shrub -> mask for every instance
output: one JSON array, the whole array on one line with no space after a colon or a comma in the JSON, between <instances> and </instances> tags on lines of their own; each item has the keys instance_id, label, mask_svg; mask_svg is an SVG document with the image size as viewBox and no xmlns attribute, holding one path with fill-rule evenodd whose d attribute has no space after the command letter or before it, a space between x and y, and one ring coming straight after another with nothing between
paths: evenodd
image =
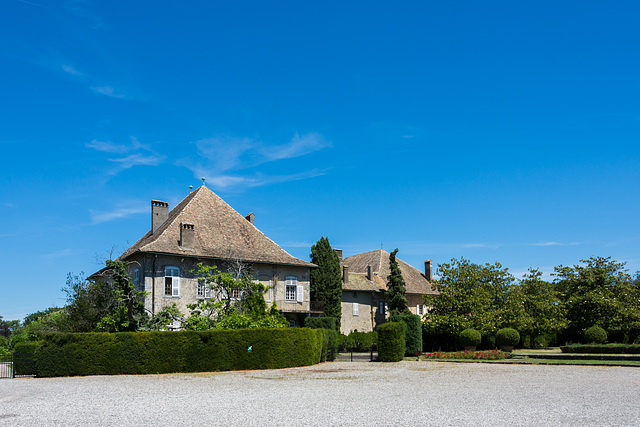
<instances>
[{"instance_id":1,"label":"shrub","mask_svg":"<svg viewBox=\"0 0 640 427\"><path fill-rule=\"evenodd\" d=\"M369 352L372 346L377 344L377 332L351 332L349 335L349 342L352 346L353 351L362 352Z\"/></svg>"},{"instance_id":2,"label":"shrub","mask_svg":"<svg viewBox=\"0 0 640 427\"><path fill-rule=\"evenodd\" d=\"M416 351L422 351L422 324L420 315L406 314L402 315L397 315L391 316L389 320L393 322L404 322L407 326L405 334L405 342L406 344L405 355L409 356L414 355Z\"/></svg>"},{"instance_id":3,"label":"shrub","mask_svg":"<svg viewBox=\"0 0 640 427\"><path fill-rule=\"evenodd\" d=\"M593 343L597 343L601 344L606 342L607 338L607 332L602 328L598 326L592 326L584 331L584 336L586 343L590 344Z\"/></svg>"},{"instance_id":4,"label":"shrub","mask_svg":"<svg viewBox=\"0 0 640 427\"><path fill-rule=\"evenodd\" d=\"M306 317L304 320L304 327L316 329L325 329L336 330L336 318L332 317Z\"/></svg>"},{"instance_id":5,"label":"shrub","mask_svg":"<svg viewBox=\"0 0 640 427\"><path fill-rule=\"evenodd\" d=\"M437 352L424 354L423 357L427 359L434 359L438 360L443 359L469 359L492 360L499 360L508 358L510 354L499 350L475 351L468 351L449 352Z\"/></svg>"},{"instance_id":6,"label":"shrub","mask_svg":"<svg viewBox=\"0 0 640 427\"><path fill-rule=\"evenodd\" d=\"M42 345L37 351L36 375L45 377L56 376L129 374L147 374L181 372L198 372L255 369L268 369L310 365L325 360L329 345L331 331L305 328L280 328L274 329L218 330L205 331L94 333L65 333L47 334Z\"/></svg>"},{"instance_id":7,"label":"shrub","mask_svg":"<svg viewBox=\"0 0 640 427\"><path fill-rule=\"evenodd\" d=\"M36 375L36 354L38 349L42 343L41 341L26 341L16 343L14 347L14 351L16 354L15 362L16 360L15 373L17 375Z\"/></svg>"},{"instance_id":8,"label":"shrub","mask_svg":"<svg viewBox=\"0 0 640 427\"><path fill-rule=\"evenodd\" d=\"M406 349L405 338L406 324L403 322L388 322L378 327L378 357L381 362L394 362L402 360Z\"/></svg>"},{"instance_id":9,"label":"shrub","mask_svg":"<svg viewBox=\"0 0 640 427\"><path fill-rule=\"evenodd\" d=\"M469 328L464 330L459 334L458 339L460 343L463 347L472 346L476 346L480 344L482 340L482 336L481 336L480 332L474 329Z\"/></svg>"},{"instance_id":10,"label":"shrub","mask_svg":"<svg viewBox=\"0 0 640 427\"><path fill-rule=\"evenodd\" d=\"M640 354L640 345L634 344L608 344L606 345L590 344L585 345L581 344L573 344L575 345L561 346L560 348L563 353L597 354Z\"/></svg>"},{"instance_id":11,"label":"shrub","mask_svg":"<svg viewBox=\"0 0 640 427\"><path fill-rule=\"evenodd\" d=\"M503 328L498 331L496 335L496 344L499 346L515 346L519 344L520 340L520 336L517 330L510 328Z\"/></svg>"}]
</instances>

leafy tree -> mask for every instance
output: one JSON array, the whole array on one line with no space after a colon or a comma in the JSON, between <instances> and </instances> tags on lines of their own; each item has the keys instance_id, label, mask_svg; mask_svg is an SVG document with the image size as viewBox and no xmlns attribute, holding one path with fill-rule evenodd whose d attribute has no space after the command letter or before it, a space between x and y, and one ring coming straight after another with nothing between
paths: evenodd
<instances>
[{"instance_id":1,"label":"leafy tree","mask_svg":"<svg viewBox=\"0 0 640 427\"><path fill-rule=\"evenodd\" d=\"M253 328L258 327L283 327L287 325L285 318L277 309L275 303L267 310L264 298L265 287L261 284L253 282L251 278L251 271L241 265L235 272L237 277L230 273L221 271L215 266L205 265L199 262L196 274L200 278L202 285L206 287L211 298L200 300L196 303L187 305L191 312L183 324L184 328L192 330Z\"/></svg>"},{"instance_id":2,"label":"leafy tree","mask_svg":"<svg viewBox=\"0 0 640 427\"><path fill-rule=\"evenodd\" d=\"M153 315L147 318L140 328L142 330L153 330L157 331L161 330L165 330L176 321L182 322L185 316L180 311L175 303L170 305L162 307L162 309Z\"/></svg>"},{"instance_id":3,"label":"leafy tree","mask_svg":"<svg viewBox=\"0 0 640 427\"><path fill-rule=\"evenodd\" d=\"M472 328L480 332L484 336L494 336L497 330L503 327L512 327L517 328L520 318L521 310L510 295L514 285L514 277L498 263L481 265L475 264L461 257L460 261L455 259L448 263L440 264L438 270L439 280L434 282L435 289L441 293L437 296L425 296L425 302L431 308L425 317L424 327L426 331L432 334L446 334L450 336L458 336L461 331L468 328Z\"/></svg>"},{"instance_id":4,"label":"leafy tree","mask_svg":"<svg viewBox=\"0 0 640 427\"><path fill-rule=\"evenodd\" d=\"M535 339L540 335L546 333L558 333L567 327L567 321L564 314L565 309L555 285L541 279L543 273L538 270L530 268L527 274L521 279L518 285L513 291L511 295L515 304L521 303L524 311L524 315L518 329L522 332L531 335L532 346L535 347Z\"/></svg>"},{"instance_id":5,"label":"leafy tree","mask_svg":"<svg viewBox=\"0 0 640 427\"><path fill-rule=\"evenodd\" d=\"M52 313L60 311L62 309L59 307L49 307L49 308L32 313L27 315L23 320L23 326L27 326L32 323Z\"/></svg>"},{"instance_id":6,"label":"leafy tree","mask_svg":"<svg viewBox=\"0 0 640 427\"><path fill-rule=\"evenodd\" d=\"M340 330L341 312L342 283L339 257L330 245L328 238L322 237L311 248L311 262L320 267L312 270L310 274L310 283L311 299L322 303L324 307L324 315L336 318L336 329Z\"/></svg>"},{"instance_id":7,"label":"leafy tree","mask_svg":"<svg viewBox=\"0 0 640 427\"><path fill-rule=\"evenodd\" d=\"M116 260L106 260L110 280L99 280L94 282L86 280L82 274L78 276L68 275L67 285L63 290L67 295L67 303L65 310L68 317L68 329L72 332L87 332L104 331L108 332L129 331L134 331L143 323L146 316L144 312L144 299L145 291L136 291L132 280L126 272L127 263Z\"/></svg>"},{"instance_id":8,"label":"leafy tree","mask_svg":"<svg viewBox=\"0 0 640 427\"><path fill-rule=\"evenodd\" d=\"M408 301L406 297L406 286L396 258L398 250L397 248L392 252L391 252L389 257L390 273L387 277L387 290L385 295L385 299L388 303L389 309L391 315L406 314L411 314L411 313L408 307Z\"/></svg>"},{"instance_id":9,"label":"leafy tree","mask_svg":"<svg viewBox=\"0 0 640 427\"><path fill-rule=\"evenodd\" d=\"M562 300L567 308L568 332L570 339L582 336L583 331L592 326L600 326L612 334L637 334L640 329L640 306L639 302L640 292L638 286L624 268L625 264L611 259L611 257L594 257L579 261L585 265L575 265L571 267L559 266L555 268L555 282L561 295Z\"/></svg>"}]
</instances>

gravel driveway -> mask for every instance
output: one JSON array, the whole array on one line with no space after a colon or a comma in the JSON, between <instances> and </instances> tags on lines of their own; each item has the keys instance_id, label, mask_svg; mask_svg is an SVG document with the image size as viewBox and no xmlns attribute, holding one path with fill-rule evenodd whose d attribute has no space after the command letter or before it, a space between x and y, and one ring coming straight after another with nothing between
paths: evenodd
<instances>
[{"instance_id":1,"label":"gravel driveway","mask_svg":"<svg viewBox=\"0 0 640 427\"><path fill-rule=\"evenodd\" d=\"M277 370L135 376L105 376L39 379L0 379L0 425L20 426L43 425L211 425L373 425L380 426L403 425L580 425L617 425L640 426L640 369L615 367L505 365L422 362L403 362L391 364L356 362L333 362L308 367Z\"/></svg>"}]
</instances>

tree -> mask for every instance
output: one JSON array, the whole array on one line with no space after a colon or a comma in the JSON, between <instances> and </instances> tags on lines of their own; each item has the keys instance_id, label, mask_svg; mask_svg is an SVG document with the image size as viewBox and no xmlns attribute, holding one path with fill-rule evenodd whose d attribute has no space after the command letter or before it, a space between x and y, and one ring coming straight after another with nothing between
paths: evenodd
<instances>
[{"instance_id":1,"label":"tree","mask_svg":"<svg viewBox=\"0 0 640 427\"><path fill-rule=\"evenodd\" d=\"M336 328L340 331L341 314L342 283L339 258L336 252L332 248L327 237L322 237L311 248L311 262L319 266L317 269L312 269L310 276L310 284L311 300L321 302L324 307L324 315L336 318Z\"/></svg>"},{"instance_id":2,"label":"tree","mask_svg":"<svg viewBox=\"0 0 640 427\"><path fill-rule=\"evenodd\" d=\"M275 303L267 310L264 298L265 287L261 284L253 282L250 269L238 262L233 265L234 274L220 271L217 267L198 263L198 269L196 273L200 281L200 286L205 286L205 294L211 297L200 300L195 304L187 305L191 312L183 324L184 328L192 330L225 329L232 329L266 327L283 327L287 325L285 318L277 309Z\"/></svg>"},{"instance_id":3,"label":"tree","mask_svg":"<svg viewBox=\"0 0 640 427\"><path fill-rule=\"evenodd\" d=\"M406 296L406 286L396 258L398 250L397 248L392 252L391 252L389 257L390 273L387 277L387 290L385 296L391 315L406 314L411 314Z\"/></svg>"},{"instance_id":4,"label":"tree","mask_svg":"<svg viewBox=\"0 0 640 427\"><path fill-rule=\"evenodd\" d=\"M521 319L521 311L514 300L510 295L514 285L514 277L498 263L481 265L475 264L461 257L461 260L452 259L451 263L440 264L437 272L440 277L434 284L435 289L439 292L439 296L425 296L425 304L431 307L425 317L424 328L432 334L445 334L456 338L463 329L471 328L480 332L483 337L493 336L500 329L504 327L513 327L517 330Z\"/></svg>"},{"instance_id":5,"label":"tree","mask_svg":"<svg viewBox=\"0 0 640 427\"><path fill-rule=\"evenodd\" d=\"M126 272L128 263L117 260L106 260L106 273L108 280L87 281L83 275L75 276L70 273L67 279L67 285L63 290L67 295L67 304L65 308L68 319L68 327L71 332L87 332L104 331L108 332L129 331L135 331L144 321L146 316L144 310L144 291L136 291L132 280Z\"/></svg>"},{"instance_id":6,"label":"tree","mask_svg":"<svg viewBox=\"0 0 640 427\"><path fill-rule=\"evenodd\" d=\"M542 280L542 272L536 269L530 268L528 273L524 275L517 286L511 294L515 304L521 303L524 310L524 316L520 330L521 332L529 334L531 338L531 344L535 349L535 338L545 333L558 333L567 327L567 321L564 314L565 309L555 285L549 282Z\"/></svg>"},{"instance_id":7,"label":"tree","mask_svg":"<svg viewBox=\"0 0 640 427\"><path fill-rule=\"evenodd\" d=\"M611 334L637 334L640 330L640 290L624 267L626 263L613 260L609 257L594 257L579 261L585 265L575 265L571 267L559 266L555 268L555 283L560 292L561 298L567 308L568 332L569 338L574 339L582 336L583 331L594 325L602 327Z\"/></svg>"}]
</instances>

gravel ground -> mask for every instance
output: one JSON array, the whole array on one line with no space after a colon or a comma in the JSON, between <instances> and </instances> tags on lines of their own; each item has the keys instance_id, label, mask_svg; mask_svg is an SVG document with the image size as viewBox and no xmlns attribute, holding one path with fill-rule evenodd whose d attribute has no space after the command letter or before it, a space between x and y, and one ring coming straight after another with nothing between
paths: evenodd
<instances>
[{"instance_id":1,"label":"gravel ground","mask_svg":"<svg viewBox=\"0 0 640 427\"><path fill-rule=\"evenodd\" d=\"M470 364L408 361L393 364L354 362L333 362L308 367L277 370L135 376L105 376L39 379L0 379L0 425L21 426L44 425L317 425L438 425L525 425L640 426L640 369L615 367Z\"/></svg>"}]
</instances>

